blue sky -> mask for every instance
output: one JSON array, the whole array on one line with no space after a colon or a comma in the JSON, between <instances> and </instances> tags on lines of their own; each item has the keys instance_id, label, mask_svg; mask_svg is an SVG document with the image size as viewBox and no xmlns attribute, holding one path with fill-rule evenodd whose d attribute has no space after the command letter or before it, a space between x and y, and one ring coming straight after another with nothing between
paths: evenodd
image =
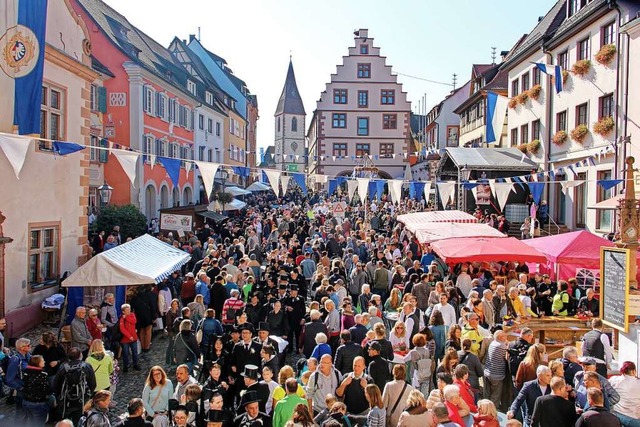
<instances>
[{"instance_id":1,"label":"blue sky","mask_svg":"<svg viewBox=\"0 0 640 427\"><path fill-rule=\"evenodd\" d=\"M309 118L325 85L353 42L353 30L365 27L395 72L451 84L453 72L458 75L458 87L469 79L472 63L491 63L491 46L496 46L498 52L510 49L519 37L533 29L539 17L545 15L556 0L450 0L446 1L420 0L319 1L299 0L236 0L223 2L218 0L106 0L108 4L125 16L133 24L165 46L176 36L185 40L201 27L201 40L205 47L226 59L235 74L245 81L251 92L258 96L260 119L258 123L258 145L264 147L273 143L274 127L273 116L284 82L291 52L298 85ZM419 101L426 92L427 110L444 98L452 87L399 75L399 79L412 104L413 111L417 111Z\"/></svg>"}]
</instances>

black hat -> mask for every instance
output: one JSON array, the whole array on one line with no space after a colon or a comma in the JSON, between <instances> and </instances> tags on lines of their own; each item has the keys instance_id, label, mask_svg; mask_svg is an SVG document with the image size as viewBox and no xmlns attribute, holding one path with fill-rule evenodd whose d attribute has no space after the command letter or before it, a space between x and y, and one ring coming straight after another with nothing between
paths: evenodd
<instances>
[{"instance_id":1,"label":"black hat","mask_svg":"<svg viewBox=\"0 0 640 427\"><path fill-rule=\"evenodd\" d=\"M256 391L248 391L241 396L240 406L245 406L251 403L258 402L260 402L260 399ZM256 369L258 368L254 366ZM252 365L247 365L250 366Z\"/></svg>"},{"instance_id":2,"label":"black hat","mask_svg":"<svg viewBox=\"0 0 640 427\"><path fill-rule=\"evenodd\" d=\"M288 282L289 281L289 277L285 275L280 275L279 278L280 281L283 281Z\"/></svg>"},{"instance_id":3,"label":"black hat","mask_svg":"<svg viewBox=\"0 0 640 427\"><path fill-rule=\"evenodd\" d=\"M245 365L244 371L240 374L244 377L256 380L259 378L259 370L258 366L247 364L249 365Z\"/></svg>"},{"instance_id":4,"label":"black hat","mask_svg":"<svg viewBox=\"0 0 640 427\"><path fill-rule=\"evenodd\" d=\"M207 420L209 422L224 422L226 419L224 411L220 410L215 410L211 409L208 411Z\"/></svg>"},{"instance_id":5,"label":"black hat","mask_svg":"<svg viewBox=\"0 0 640 427\"><path fill-rule=\"evenodd\" d=\"M265 322L259 322L258 329L256 330L261 331L265 331L270 332L270 328L269 323Z\"/></svg>"},{"instance_id":6,"label":"black hat","mask_svg":"<svg viewBox=\"0 0 640 427\"><path fill-rule=\"evenodd\" d=\"M371 341L369 344L369 349L376 351L381 351L382 349L380 342L376 341Z\"/></svg>"},{"instance_id":7,"label":"black hat","mask_svg":"<svg viewBox=\"0 0 640 427\"><path fill-rule=\"evenodd\" d=\"M280 290L286 290L288 286L287 284L280 284L278 288Z\"/></svg>"},{"instance_id":8,"label":"black hat","mask_svg":"<svg viewBox=\"0 0 640 427\"><path fill-rule=\"evenodd\" d=\"M254 332L254 328L253 327L250 323L246 322L246 323L237 326L238 330L241 332L245 330L248 330L253 333Z\"/></svg>"},{"instance_id":9,"label":"black hat","mask_svg":"<svg viewBox=\"0 0 640 427\"><path fill-rule=\"evenodd\" d=\"M228 326L229 330L229 333L240 333L240 331L237 326L233 325L229 325L231 326Z\"/></svg>"},{"instance_id":10,"label":"black hat","mask_svg":"<svg viewBox=\"0 0 640 427\"><path fill-rule=\"evenodd\" d=\"M293 284L290 286L290 290L293 291L298 291L299 289L298 285L294 284Z\"/></svg>"}]
</instances>

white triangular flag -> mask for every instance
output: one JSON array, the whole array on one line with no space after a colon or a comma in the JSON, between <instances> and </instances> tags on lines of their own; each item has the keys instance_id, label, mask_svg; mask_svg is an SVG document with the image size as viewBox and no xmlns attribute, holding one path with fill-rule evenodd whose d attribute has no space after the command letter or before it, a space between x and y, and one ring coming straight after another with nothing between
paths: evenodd
<instances>
[{"instance_id":1,"label":"white triangular flag","mask_svg":"<svg viewBox=\"0 0 640 427\"><path fill-rule=\"evenodd\" d=\"M496 180L494 179L490 179L488 180L491 192L494 196L494 198L496 193L495 186Z\"/></svg>"},{"instance_id":2,"label":"white triangular flag","mask_svg":"<svg viewBox=\"0 0 640 427\"><path fill-rule=\"evenodd\" d=\"M109 140L108 143L109 152L112 153L113 148L114 146L114 142Z\"/></svg>"},{"instance_id":3,"label":"white triangular flag","mask_svg":"<svg viewBox=\"0 0 640 427\"><path fill-rule=\"evenodd\" d=\"M358 187L358 184L356 180L350 179L352 180L347 180L347 184L348 196L350 200L352 199L355 192Z\"/></svg>"},{"instance_id":4,"label":"white triangular flag","mask_svg":"<svg viewBox=\"0 0 640 427\"><path fill-rule=\"evenodd\" d=\"M508 197L510 193L514 189L514 185L511 183L494 183L495 189L495 197L499 205L501 211L504 210Z\"/></svg>"},{"instance_id":5,"label":"white triangular flag","mask_svg":"<svg viewBox=\"0 0 640 427\"><path fill-rule=\"evenodd\" d=\"M194 163L189 162L185 162L185 167L186 179L190 178L189 177L189 173L192 168L193 164Z\"/></svg>"},{"instance_id":6,"label":"white triangular flag","mask_svg":"<svg viewBox=\"0 0 640 427\"><path fill-rule=\"evenodd\" d=\"M413 181L411 166L408 164L407 164L405 169L404 178L405 181Z\"/></svg>"},{"instance_id":7,"label":"white triangular flag","mask_svg":"<svg viewBox=\"0 0 640 427\"><path fill-rule=\"evenodd\" d=\"M579 181L561 181L560 183L562 188L562 192L566 194L566 190L572 188L576 187L584 183L586 181L582 180L577 180Z\"/></svg>"},{"instance_id":8,"label":"white triangular flag","mask_svg":"<svg viewBox=\"0 0 640 427\"><path fill-rule=\"evenodd\" d=\"M477 191L477 187L473 186L471 189L472 194L477 205L478 200Z\"/></svg>"},{"instance_id":9,"label":"white triangular flag","mask_svg":"<svg viewBox=\"0 0 640 427\"><path fill-rule=\"evenodd\" d=\"M314 175L316 184L317 183L327 183L328 179L328 176L326 175L317 174L315 175Z\"/></svg>"},{"instance_id":10,"label":"white triangular flag","mask_svg":"<svg viewBox=\"0 0 640 427\"><path fill-rule=\"evenodd\" d=\"M195 161L195 163L199 169L202 178L206 193L206 199L212 194L214 186L214 180L220 164L200 161Z\"/></svg>"},{"instance_id":11,"label":"white triangular flag","mask_svg":"<svg viewBox=\"0 0 640 427\"><path fill-rule=\"evenodd\" d=\"M424 191L425 199L428 203L429 202L432 183L431 181L426 181L425 184Z\"/></svg>"},{"instance_id":12,"label":"white triangular flag","mask_svg":"<svg viewBox=\"0 0 640 427\"><path fill-rule=\"evenodd\" d=\"M270 184L276 195L276 196L280 196L280 192L279 188L280 182L281 172L276 170L263 169L264 173L266 174Z\"/></svg>"},{"instance_id":13,"label":"white triangular flag","mask_svg":"<svg viewBox=\"0 0 640 427\"><path fill-rule=\"evenodd\" d=\"M30 146L33 139L28 137L16 135L17 136L4 135L0 135L0 146L5 154L6 157L12 166L17 179L19 179L19 175L25 161Z\"/></svg>"},{"instance_id":14,"label":"white triangular flag","mask_svg":"<svg viewBox=\"0 0 640 427\"><path fill-rule=\"evenodd\" d=\"M116 158L118 160L124 171L130 180L132 186L135 186L135 182L137 174L137 161L141 154L135 152L123 150L115 149L110 151Z\"/></svg>"},{"instance_id":15,"label":"white triangular flag","mask_svg":"<svg viewBox=\"0 0 640 427\"><path fill-rule=\"evenodd\" d=\"M366 200L368 190L368 186L370 179L366 178L357 178L358 192L358 194L362 203L364 203Z\"/></svg>"},{"instance_id":16,"label":"white triangular flag","mask_svg":"<svg viewBox=\"0 0 640 427\"><path fill-rule=\"evenodd\" d=\"M156 162L156 155L149 154L150 167L152 171L154 167Z\"/></svg>"},{"instance_id":17,"label":"white triangular flag","mask_svg":"<svg viewBox=\"0 0 640 427\"><path fill-rule=\"evenodd\" d=\"M438 182L437 184L438 194L443 207L445 207L448 205L449 201L453 201L455 196L455 189L456 181L446 181L444 182Z\"/></svg>"},{"instance_id":18,"label":"white triangular flag","mask_svg":"<svg viewBox=\"0 0 640 427\"><path fill-rule=\"evenodd\" d=\"M281 175L280 182L281 182L282 190L282 194L283 196L286 195L288 187L289 182L291 178L291 176L285 175Z\"/></svg>"},{"instance_id":19,"label":"white triangular flag","mask_svg":"<svg viewBox=\"0 0 640 427\"><path fill-rule=\"evenodd\" d=\"M403 181L394 179L395 180L389 180L387 181L389 190L393 203L398 203L401 201Z\"/></svg>"}]
</instances>

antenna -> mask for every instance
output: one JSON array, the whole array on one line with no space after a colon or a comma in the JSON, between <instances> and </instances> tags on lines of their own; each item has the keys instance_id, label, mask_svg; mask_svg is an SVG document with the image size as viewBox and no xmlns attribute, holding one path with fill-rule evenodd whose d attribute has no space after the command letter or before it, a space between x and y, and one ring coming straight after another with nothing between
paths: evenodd
<instances>
[{"instance_id":1,"label":"antenna","mask_svg":"<svg viewBox=\"0 0 640 427\"><path fill-rule=\"evenodd\" d=\"M492 59L492 64L495 64L496 57L496 53L497 49L496 47L491 47L492 53L491 55Z\"/></svg>"},{"instance_id":2,"label":"antenna","mask_svg":"<svg viewBox=\"0 0 640 427\"><path fill-rule=\"evenodd\" d=\"M457 79L457 75L455 72L452 77L453 86L453 90L457 89L456 88Z\"/></svg>"},{"instance_id":3,"label":"antenna","mask_svg":"<svg viewBox=\"0 0 640 427\"><path fill-rule=\"evenodd\" d=\"M198 26L198 41L200 41L201 37L201 28L202 27Z\"/></svg>"}]
</instances>

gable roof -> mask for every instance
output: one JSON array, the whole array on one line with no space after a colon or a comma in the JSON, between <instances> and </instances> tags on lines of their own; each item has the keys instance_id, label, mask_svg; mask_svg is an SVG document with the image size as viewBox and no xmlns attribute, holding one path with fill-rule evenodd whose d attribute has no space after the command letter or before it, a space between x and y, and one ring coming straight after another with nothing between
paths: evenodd
<instances>
[{"instance_id":1,"label":"gable roof","mask_svg":"<svg viewBox=\"0 0 640 427\"><path fill-rule=\"evenodd\" d=\"M537 164L527 157L518 149L513 147L507 148L477 148L447 147L441 162L450 157L456 166L463 166L465 165L474 170L515 170L529 171L533 168L537 168Z\"/></svg>"},{"instance_id":2,"label":"gable roof","mask_svg":"<svg viewBox=\"0 0 640 427\"><path fill-rule=\"evenodd\" d=\"M304 107L296 82L295 75L291 58L290 60L285 83L277 105L275 115L285 114L306 115Z\"/></svg>"}]
</instances>

